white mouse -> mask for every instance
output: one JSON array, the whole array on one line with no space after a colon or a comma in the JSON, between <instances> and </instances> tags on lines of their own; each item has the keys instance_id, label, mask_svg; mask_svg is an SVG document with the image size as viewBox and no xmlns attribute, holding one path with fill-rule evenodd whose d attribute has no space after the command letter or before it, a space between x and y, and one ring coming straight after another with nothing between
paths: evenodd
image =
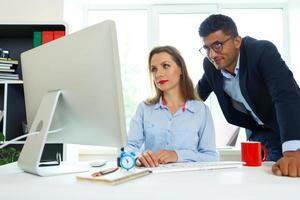
<instances>
[{"instance_id":1,"label":"white mouse","mask_svg":"<svg viewBox=\"0 0 300 200\"><path fill-rule=\"evenodd\" d=\"M91 161L90 164L91 167L100 167L104 166L107 162L106 160L93 160L95 161Z\"/></svg>"}]
</instances>

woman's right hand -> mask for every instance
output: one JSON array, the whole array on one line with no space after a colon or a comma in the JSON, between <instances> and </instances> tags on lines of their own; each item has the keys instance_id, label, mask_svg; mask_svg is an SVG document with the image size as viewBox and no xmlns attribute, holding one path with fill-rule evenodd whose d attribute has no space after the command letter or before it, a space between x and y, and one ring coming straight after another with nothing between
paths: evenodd
<instances>
[{"instance_id":1,"label":"woman's right hand","mask_svg":"<svg viewBox=\"0 0 300 200\"><path fill-rule=\"evenodd\" d=\"M158 160L157 158L151 150L148 150L139 155L137 162L137 166L154 167L158 166Z\"/></svg>"}]
</instances>

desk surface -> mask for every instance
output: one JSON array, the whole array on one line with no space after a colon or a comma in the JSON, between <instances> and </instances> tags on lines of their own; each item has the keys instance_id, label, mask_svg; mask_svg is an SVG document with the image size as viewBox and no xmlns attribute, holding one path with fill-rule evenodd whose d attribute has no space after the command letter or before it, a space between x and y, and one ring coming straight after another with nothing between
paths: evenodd
<instances>
[{"instance_id":1,"label":"desk surface","mask_svg":"<svg viewBox=\"0 0 300 200\"><path fill-rule=\"evenodd\" d=\"M271 169L271 163L265 163L260 167L245 167L230 169L200 171L157 174L153 174L115 186L107 185L101 183L86 181L80 181L75 178L75 174L50 177L41 177L25 173L18 169L16 163L0 166L0 183L1 199L41 199L45 200L62 199L103 199L107 200L114 199L130 200L137 199L142 200L153 199L216 199L221 200L244 199L273 199L299 199L300 178L278 177L272 174Z\"/></svg>"}]
</instances>

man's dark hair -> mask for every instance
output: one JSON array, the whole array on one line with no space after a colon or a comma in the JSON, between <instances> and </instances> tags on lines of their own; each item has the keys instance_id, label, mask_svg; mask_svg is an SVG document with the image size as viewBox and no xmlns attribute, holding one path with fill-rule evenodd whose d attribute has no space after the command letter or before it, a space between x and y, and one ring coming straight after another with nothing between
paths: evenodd
<instances>
[{"instance_id":1,"label":"man's dark hair","mask_svg":"<svg viewBox=\"0 0 300 200\"><path fill-rule=\"evenodd\" d=\"M232 35L230 36L234 37L238 36L238 33L236 25L233 20L229 17L221 14L214 14L212 15L211 15L202 22L199 28L199 34L201 37L205 37L212 33L217 32L215 31L221 30L227 35Z\"/></svg>"}]
</instances>

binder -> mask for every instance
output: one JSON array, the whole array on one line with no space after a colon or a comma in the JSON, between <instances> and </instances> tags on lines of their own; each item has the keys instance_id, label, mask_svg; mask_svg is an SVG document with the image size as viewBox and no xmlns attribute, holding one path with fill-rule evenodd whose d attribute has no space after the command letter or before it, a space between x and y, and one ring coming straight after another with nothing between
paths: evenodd
<instances>
[{"instance_id":1,"label":"binder","mask_svg":"<svg viewBox=\"0 0 300 200\"><path fill-rule=\"evenodd\" d=\"M33 47L36 47L41 45L42 43L42 32L40 31L34 31L33 34Z\"/></svg>"},{"instance_id":2,"label":"binder","mask_svg":"<svg viewBox=\"0 0 300 200\"><path fill-rule=\"evenodd\" d=\"M54 38L53 31L42 31L42 44L48 43L49 42L53 40Z\"/></svg>"},{"instance_id":3,"label":"binder","mask_svg":"<svg viewBox=\"0 0 300 200\"><path fill-rule=\"evenodd\" d=\"M65 36L65 31L53 31L53 38L54 40L59 38Z\"/></svg>"}]
</instances>

